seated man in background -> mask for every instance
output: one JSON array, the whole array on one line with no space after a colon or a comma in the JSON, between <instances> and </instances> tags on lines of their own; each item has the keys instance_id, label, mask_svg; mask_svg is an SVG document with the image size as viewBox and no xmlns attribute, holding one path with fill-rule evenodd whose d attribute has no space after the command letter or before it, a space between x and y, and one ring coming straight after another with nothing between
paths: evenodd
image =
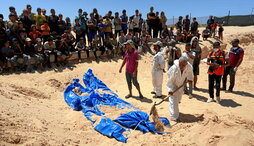
<instances>
[{"instance_id":1,"label":"seated man in background","mask_svg":"<svg viewBox=\"0 0 254 146\"><path fill-rule=\"evenodd\" d=\"M27 65L27 71L30 72L32 71L31 64L31 59L34 58L35 60L35 68L37 69L39 63L41 63L42 59L37 53L35 49L33 43L32 45L32 40L30 38L26 38L25 46L24 49L24 53L28 56Z\"/></svg>"},{"instance_id":2,"label":"seated man in background","mask_svg":"<svg viewBox=\"0 0 254 146\"><path fill-rule=\"evenodd\" d=\"M28 66L28 57L25 53L24 55L23 49L25 49L21 46L16 38L13 38L12 41L12 47L14 55L12 58L12 60L14 64L14 66L21 70L25 71L26 69L27 64ZM19 63L18 59L21 58L23 59L23 62L21 63Z\"/></svg>"},{"instance_id":3,"label":"seated man in background","mask_svg":"<svg viewBox=\"0 0 254 146\"><path fill-rule=\"evenodd\" d=\"M52 67L50 61L50 56L51 54L54 55L55 59L56 66L59 67L58 60L58 56L55 43L53 40L54 39L50 37L47 42L45 42L44 46L46 58L47 58L47 64L48 68L51 68Z\"/></svg>"},{"instance_id":4,"label":"seated man in background","mask_svg":"<svg viewBox=\"0 0 254 146\"><path fill-rule=\"evenodd\" d=\"M82 51L86 51L87 53L87 58L89 56L89 52L90 51L86 50L86 44L83 37L80 37L79 42L76 44L75 49L76 49L78 53L78 58L80 63L81 61L81 53Z\"/></svg>"},{"instance_id":5,"label":"seated man in background","mask_svg":"<svg viewBox=\"0 0 254 146\"><path fill-rule=\"evenodd\" d=\"M208 28L207 26L205 30L203 30L202 34L203 40L207 40L211 35L210 30Z\"/></svg>"}]
</instances>

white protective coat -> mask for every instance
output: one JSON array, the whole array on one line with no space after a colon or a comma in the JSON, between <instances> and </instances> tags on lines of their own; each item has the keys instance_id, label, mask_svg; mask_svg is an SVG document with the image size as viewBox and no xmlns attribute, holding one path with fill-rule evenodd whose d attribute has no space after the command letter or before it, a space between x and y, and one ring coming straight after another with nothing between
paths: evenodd
<instances>
[{"instance_id":1,"label":"white protective coat","mask_svg":"<svg viewBox=\"0 0 254 146\"><path fill-rule=\"evenodd\" d=\"M159 52L153 57L152 70L152 80L153 88L155 89L153 89L157 96L162 96L162 90L163 74L163 70L165 67L165 63L164 56L163 52Z\"/></svg>"},{"instance_id":2,"label":"white protective coat","mask_svg":"<svg viewBox=\"0 0 254 146\"><path fill-rule=\"evenodd\" d=\"M175 60L174 63L174 64L168 71L167 91L170 92L174 92L174 90L183 84L186 78L187 78L188 81L193 81L193 71L192 66L189 62L186 66L182 74L179 65L179 60ZM180 89L172 95L169 99L170 106L169 107L170 113L170 117L174 120L178 119L179 115L179 103L181 100L183 93L183 89L184 89L183 87Z\"/></svg>"}]
</instances>

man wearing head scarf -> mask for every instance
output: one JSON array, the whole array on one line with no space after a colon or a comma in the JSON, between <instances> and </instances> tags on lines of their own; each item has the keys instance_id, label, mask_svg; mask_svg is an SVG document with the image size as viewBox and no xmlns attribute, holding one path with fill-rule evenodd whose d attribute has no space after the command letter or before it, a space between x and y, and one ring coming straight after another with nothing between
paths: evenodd
<instances>
[{"instance_id":1,"label":"man wearing head scarf","mask_svg":"<svg viewBox=\"0 0 254 146\"><path fill-rule=\"evenodd\" d=\"M194 36L196 37L193 37L190 44L191 44L191 51L195 52L195 56L193 62L193 66L194 82L194 89L198 90L196 89L198 89L196 85L198 77L197 79L197 77L199 74L199 66L201 58L202 51L200 46L199 45L199 41L198 37Z\"/></svg>"},{"instance_id":2,"label":"man wearing head scarf","mask_svg":"<svg viewBox=\"0 0 254 146\"><path fill-rule=\"evenodd\" d=\"M178 59L175 61L173 66L168 70L168 76L167 87L168 95L172 95L169 97L169 101L170 105L169 107L171 120L178 122L179 114L179 103L180 103L184 90L183 92L184 87L180 88L179 90L174 93L175 90L186 82L189 81L193 81L193 76L192 65L188 62L188 58L183 56Z\"/></svg>"},{"instance_id":3,"label":"man wearing head scarf","mask_svg":"<svg viewBox=\"0 0 254 146\"><path fill-rule=\"evenodd\" d=\"M152 77L153 91L150 93L155 94L154 98L161 98L162 96L162 90L163 74L165 66L164 55L162 51L161 50L162 44L163 46L162 42L158 41L154 43L153 44L153 48L156 54L153 56L152 71Z\"/></svg>"}]
</instances>

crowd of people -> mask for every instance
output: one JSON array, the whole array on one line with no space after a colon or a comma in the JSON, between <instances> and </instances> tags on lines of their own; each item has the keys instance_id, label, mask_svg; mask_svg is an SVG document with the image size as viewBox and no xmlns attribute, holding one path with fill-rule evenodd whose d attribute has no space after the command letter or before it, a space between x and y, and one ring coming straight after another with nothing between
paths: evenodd
<instances>
[{"instance_id":1,"label":"crowd of people","mask_svg":"<svg viewBox=\"0 0 254 146\"><path fill-rule=\"evenodd\" d=\"M89 52L93 52L95 58L98 61L97 51L101 51L101 56L105 53L112 56L124 56L126 49L123 44L128 40L132 40L136 47L146 48L151 53L149 42L152 38L160 38L163 43L166 43L173 39L177 42L184 42L189 43L194 36L199 37L197 19L194 17L192 23L187 16L183 21L181 16L175 26L176 30L172 27L168 29L166 22L168 22L164 12L154 12L154 8L151 7L146 19L142 19L142 15L137 9L132 16L127 16L126 10L122 10L122 14L115 12L114 17L111 10L104 16L100 15L95 7L89 14L81 9L78 10L78 13L72 23L69 17L64 18L62 14L56 14L55 9L50 9L50 15L47 15L47 10L39 8L36 9L37 13L33 13L31 5L28 4L19 17L14 6L9 7L10 13L6 22L2 14L0 14L0 46L1 50L0 55L0 69L1 73L5 69L14 71L19 70L31 72L34 69L40 69L44 71L45 67L52 68L51 57L49 56L54 56L54 64L58 67L67 63L73 52L78 52L78 58L80 62L82 58L81 53L85 51L88 58L90 54ZM212 20L209 19L209 27L213 25ZM212 29L208 27L208 31L212 31Z\"/></svg>"}]
</instances>

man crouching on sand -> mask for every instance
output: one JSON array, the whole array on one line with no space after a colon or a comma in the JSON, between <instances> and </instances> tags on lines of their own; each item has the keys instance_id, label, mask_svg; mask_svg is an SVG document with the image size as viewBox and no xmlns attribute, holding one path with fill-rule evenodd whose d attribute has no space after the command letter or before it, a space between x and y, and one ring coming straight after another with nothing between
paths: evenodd
<instances>
[{"instance_id":1,"label":"man crouching on sand","mask_svg":"<svg viewBox=\"0 0 254 146\"><path fill-rule=\"evenodd\" d=\"M180 102L184 91L182 90L184 89L183 87L174 93L173 92L185 82L187 78L187 81L193 81L193 73L191 64L188 63L188 58L187 58L183 56L179 58L180 59L175 61L173 66L168 70L168 77L167 86L168 94L172 96L169 97L170 108L169 106L171 120L176 121L174 122L179 122L178 117L179 119L179 104Z\"/></svg>"},{"instance_id":2,"label":"man crouching on sand","mask_svg":"<svg viewBox=\"0 0 254 146\"><path fill-rule=\"evenodd\" d=\"M126 54L125 54L123 62L120 68L119 73L121 73L124 66L126 63L126 75L127 85L128 83L129 94L124 97L127 98L132 97L132 82L136 88L137 89L139 93L139 96L142 100L143 96L142 93L141 93L139 84L137 80L138 64L138 51L135 50L135 47L133 41L129 40L128 41L124 43L125 47L127 50Z\"/></svg>"}]
</instances>

